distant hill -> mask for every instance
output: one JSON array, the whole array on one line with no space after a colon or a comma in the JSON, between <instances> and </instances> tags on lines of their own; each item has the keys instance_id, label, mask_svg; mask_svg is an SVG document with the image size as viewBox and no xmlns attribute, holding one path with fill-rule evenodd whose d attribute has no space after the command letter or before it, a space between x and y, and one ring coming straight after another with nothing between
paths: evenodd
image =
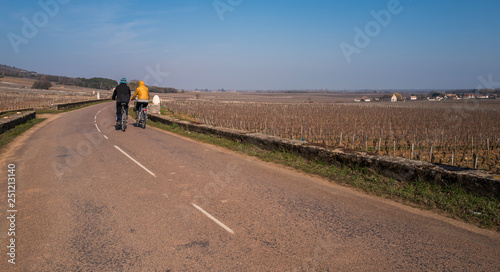
<instances>
[{"instance_id":1,"label":"distant hill","mask_svg":"<svg viewBox=\"0 0 500 272\"><path fill-rule=\"evenodd\" d=\"M40 79L44 77L51 82L63 85L72 86L88 87L89 88L110 90L118 85L118 81L106 78L96 77L88 79L84 78L74 78L70 77L60 76L41 74L33 71L29 71L22 69L10 66L0 64L0 77L7 76L23 78L36 79ZM150 91L150 92L165 93L176 93L179 91L177 89L170 87L166 87L148 86ZM135 80L132 80L129 85L131 89L135 89L138 85L139 81Z\"/></svg>"},{"instance_id":2,"label":"distant hill","mask_svg":"<svg viewBox=\"0 0 500 272\"><path fill-rule=\"evenodd\" d=\"M64 85L73 86L87 87L97 89L112 89L118 85L117 81L110 79L97 77L88 79L84 78L74 78L70 77L40 74L36 72L5 65L0 65L0 76L7 76L24 78L37 79L41 79L43 76L51 82Z\"/></svg>"},{"instance_id":3,"label":"distant hill","mask_svg":"<svg viewBox=\"0 0 500 272\"><path fill-rule=\"evenodd\" d=\"M36 78L37 73L35 72L25 70L14 67L9 66L0 64L0 72L1 76L21 77L24 78Z\"/></svg>"}]
</instances>

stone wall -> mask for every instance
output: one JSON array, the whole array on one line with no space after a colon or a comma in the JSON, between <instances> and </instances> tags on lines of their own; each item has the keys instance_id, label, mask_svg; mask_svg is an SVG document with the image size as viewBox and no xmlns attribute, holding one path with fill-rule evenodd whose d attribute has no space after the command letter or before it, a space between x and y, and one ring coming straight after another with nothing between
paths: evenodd
<instances>
[{"instance_id":1,"label":"stone wall","mask_svg":"<svg viewBox=\"0 0 500 272\"><path fill-rule=\"evenodd\" d=\"M32 111L35 109L33 108L24 108L20 109L10 110L0 111L0 115L5 114L3 113L18 112L28 111Z\"/></svg>"},{"instance_id":2,"label":"stone wall","mask_svg":"<svg viewBox=\"0 0 500 272\"><path fill-rule=\"evenodd\" d=\"M351 167L358 167L365 168L383 175L397 180L414 181L420 180L434 184L445 185L449 185L456 184L468 191L479 195L500 198L500 177L480 170L466 169L444 165L433 164L428 162L419 161L396 157L372 155L362 152L337 149L331 150L316 146L310 145L305 142L275 137L258 133L252 133L245 131L222 128L180 120L163 116L155 115L149 115L152 121L164 123L170 125L176 124L180 127L187 130L207 134L211 134L230 139L254 144L268 150L289 151L304 157L308 159L320 161L332 165L343 165Z\"/></svg>"},{"instance_id":3,"label":"stone wall","mask_svg":"<svg viewBox=\"0 0 500 272\"><path fill-rule=\"evenodd\" d=\"M25 112L21 112L18 114L11 115L6 118L4 118L0 119L0 134L8 130L13 128L18 125L23 124L32 119L36 119L36 112L32 111L29 111Z\"/></svg>"},{"instance_id":4,"label":"stone wall","mask_svg":"<svg viewBox=\"0 0 500 272\"><path fill-rule=\"evenodd\" d=\"M110 99L102 99L98 100L91 100L75 102L68 103L56 104L52 107L57 110L62 110L69 109L97 102L106 102L113 101Z\"/></svg>"}]
</instances>

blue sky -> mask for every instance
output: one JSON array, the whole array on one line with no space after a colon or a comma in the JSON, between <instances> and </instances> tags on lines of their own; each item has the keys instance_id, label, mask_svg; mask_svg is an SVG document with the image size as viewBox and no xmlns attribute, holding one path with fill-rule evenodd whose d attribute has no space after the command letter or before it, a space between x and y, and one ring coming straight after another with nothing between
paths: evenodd
<instances>
[{"instance_id":1,"label":"blue sky","mask_svg":"<svg viewBox=\"0 0 500 272\"><path fill-rule=\"evenodd\" d=\"M42 0L38 1L3 1L0 5L0 63L43 73L79 77L105 77L117 80L124 76L130 79L145 80L148 85L169 86L181 89L223 89L254 90L307 89L355 90L362 89L445 89L487 87L499 87L500 73L500 0L477 1L467 0L361 0L357 1L261 0L220 0L110 1Z\"/></svg>"}]
</instances>

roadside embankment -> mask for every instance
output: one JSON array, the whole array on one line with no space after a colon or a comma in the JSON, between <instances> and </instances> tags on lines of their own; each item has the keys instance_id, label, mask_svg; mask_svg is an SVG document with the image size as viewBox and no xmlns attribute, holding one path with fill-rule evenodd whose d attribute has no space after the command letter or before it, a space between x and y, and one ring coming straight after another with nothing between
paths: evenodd
<instances>
[{"instance_id":1,"label":"roadside embankment","mask_svg":"<svg viewBox=\"0 0 500 272\"><path fill-rule=\"evenodd\" d=\"M339 149L331 150L321 147L309 145L308 143L300 141L280 138L263 134L225 128L215 127L158 115L150 115L150 120L170 125L175 124L184 129L195 132L215 135L233 140L251 143L268 150L289 151L311 160L315 160L330 164L345 165L351 167L358 167L365 168L391 178L404 181L424 181L432 184L447 185L457 185L469 192L479 195L491 197L500 198L500 178L485 171L461 168L395 157L373 155L363 152L352 151Z\"/></svg>"},{"instance_id":2,"label":"roadside embankment","mask_svg":"<svg viewBox=\"0 0 500 272\"><path fill-rule=\"evenodd\" d=\"M26 112L21 112L10 115L0 119L0 134L6 131L15 127L15 126L23 124L27 122L32 119L36 119L36 112L34 111L24 111ZM3 113L1 114L5 113L7 112L1 112ZM13 111L8 111L11 112Z\"/></svg>"}]
</instances>

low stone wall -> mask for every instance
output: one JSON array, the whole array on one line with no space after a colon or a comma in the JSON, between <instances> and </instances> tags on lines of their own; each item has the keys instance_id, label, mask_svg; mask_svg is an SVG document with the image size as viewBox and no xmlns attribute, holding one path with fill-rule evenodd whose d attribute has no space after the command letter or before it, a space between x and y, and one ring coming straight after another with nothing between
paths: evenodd
<instances>
[{"instance_id":1,"label":"low stone wall","mask_svg":"<svg viewBox=\"0 0 500 272\"><path fill-rule=\"evenodd\" d=\"M4 111L0 111L0 115L5 114L3 113L18 112L28 111L32 111L35 109L33 108L25 108L21 109L9 110Z\"/></svg>"},{"instance_id":2,"label":"low stone wall","mask_svg":"<svg viewBox=\"0 0 500 272\"><path fill-rule=\"evenodd\" d=\"M32 119L36 119L36 112L34 111L29 111L25 112L20 112L22 113L12 115L7 118L4 118L0 119L0 134L8 130L13 128L18 125L23 124Z\"/></svg>"},{"instance_id":3,"label":"low stone wall","mask_svg":"<svg viewBox=\"0 0 500 272\"><path fill-rule=\"evenodd\" d=\"M113 101L110 99L100 99L98 100L92 100L82 101L67 103L57 104L53 105L53 108L57 110L62 110L69 109L85 105L97 102L106 102Z\"/></svg>"},{"instance_id":4,"label":"low stone wall","mask_svg":"<svg viewBox=\"0 0 500 272\"><path fill-rule=\"evenodd\" d=\"M334 150L329 150L321 147L309 145L305 142L275 137L258 133L252 133L245 131L222 128L180 120L163 116L155 115L148 115L152 121L164 123L170 125L176 124L180 127L187 130L207 134L211 134L230 139L254 144L268 150L288 151L293 152L308 159L320 161L329 164L343 165L351 167L362 167L381 174L398 180L411 181L415 181L420 180L434 184L445 185L449 185L456 184L468 191L479 195L500 198L500 178L480 170L466 169L444 165L439 165L426 162L394 157L373 155L363 152L351 151L338 149Z\"/></svg>"}]
</instances>

